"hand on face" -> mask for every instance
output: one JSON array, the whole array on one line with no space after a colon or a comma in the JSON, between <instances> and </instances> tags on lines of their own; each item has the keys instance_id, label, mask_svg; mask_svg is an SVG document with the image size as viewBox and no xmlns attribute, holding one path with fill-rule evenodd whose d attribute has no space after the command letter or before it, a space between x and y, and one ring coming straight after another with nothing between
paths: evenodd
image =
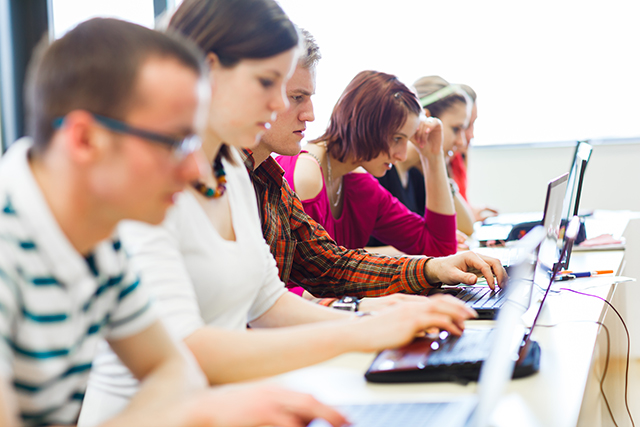
<instances>
[{"instance_id":1,"label":"hand on face","mask_svg":"<svg viewBox=\"0 0 640 427\"><path fill-rule=\"evenodd\" d=\"M438 118L432 117L427 118L421 117L419 126L415 134L411 137L411 141L416 147L421 156L430 157L438 156L443 153L443 128L442 123Z\"/></svg>"},{"instance_id":2,"label":"hand on face","mask_svg":"<svg viewBox=\"0 0 640 427\"><path fill-rule=\"evenodd\" d=\"M469 251L453 255L453 256L431 259L426 266L428 283L460 284L458 283L471 284L476 284L478 275L484 276L490 288L495 289L496 284L502 287L508 277L500 260Z\"/></svg>"}]
</instances>

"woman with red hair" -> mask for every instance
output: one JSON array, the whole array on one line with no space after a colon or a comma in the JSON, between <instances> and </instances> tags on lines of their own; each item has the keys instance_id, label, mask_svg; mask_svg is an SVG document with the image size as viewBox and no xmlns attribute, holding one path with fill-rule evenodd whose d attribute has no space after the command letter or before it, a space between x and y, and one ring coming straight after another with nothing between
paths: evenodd
<instances>
[{"instance_id":1,"label":"woman with red hair","mask_svg":"<svg viewBox=\"0 0 640 427\"><path fill-rule=\"evenodd\" d=\"M372 71L365 71L358 74L347 87L333 110L329 126L323 135L309 144L301 154L291 157L277 157L278 162L285 170L285 177L302 200L306 212L324 227L337 243L351 249L364 248L372 235L407 254L437 256L450 255L456 252L456 219L442 145L443 138L441 121L434 118L425 118L416 95L393 75ZM409 140L416 146L425 172L426 206L424 217L413 213L381 186L374 177L382 176L397 162L405 159Z\"/></svg>"}]
</instances>

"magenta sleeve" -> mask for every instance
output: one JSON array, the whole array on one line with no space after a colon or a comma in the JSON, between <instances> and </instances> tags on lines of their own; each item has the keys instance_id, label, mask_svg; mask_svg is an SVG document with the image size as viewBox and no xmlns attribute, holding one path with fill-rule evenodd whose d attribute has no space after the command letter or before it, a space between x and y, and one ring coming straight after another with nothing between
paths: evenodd
<instances>
[{"instance_id":1,"label":"magenta sleeve","mask_svg":"<svg viewBox=\"0 0 640 427\"><path fill-rule=\"evenodd\" d=\"M372 235L382 242L393 246L399 250L410 255L444 256L453 254L457 251L456 228L456 215L443 215L426 209L424 218L412 212L386 189L380 185L372 176L370 180L363 180L368 188L363 190L376 195L370 199L378 204L367 208L377 209L378 214Z\"/></svg>"}]
</instances>

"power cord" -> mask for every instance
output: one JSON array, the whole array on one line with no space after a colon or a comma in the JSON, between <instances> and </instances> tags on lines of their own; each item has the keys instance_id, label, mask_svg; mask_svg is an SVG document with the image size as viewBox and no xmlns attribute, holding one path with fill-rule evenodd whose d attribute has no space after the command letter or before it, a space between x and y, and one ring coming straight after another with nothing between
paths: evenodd
<instances>
[{"instance_id":1,"label":"power cord","mask_svg":"<svg viewBox=\"0 0 640 427\"><path fill-rule=\"evenodd\" d=\"M581 292L567 288L560 288L561 291L567 291L581 295L596 298L604 302L613 310L620 320L624 328L627 338L626 366L625 373L625 389L624 393L625 401L625 406L632 425L634 427L636 426L628 403L628 384L630 360L630 335L626 324L623 318L616 308L608 301L606 299L596 295ZM608 347L606 360L608 366L609 354L609 347L610 343L609 338L609 331L601 322L595 322L604 327L607 332L607 337ZM613 420L613 414L605 397L606 404ZM601 391L604 397L604 393L601 381ZM614 419L614 424L616 424Z\"/></svg>"},{"instance_id":2,"label":"power cord","mask_svg":"<svg viewBox=\"0 0 640 427\"><path fill-rule=\"evenodd\" d=\"M599 387L608 411L615 427L619 427L616 421L609 403L604 390L604 383L608 370L610 355L610 334L608 328L602 322L596 321L569 321L565 322L562 322L562 324L567 323L594 323L600 326L605 329L607 340L607 348L605 360L605 365L603 371L602 376L599 383ZM542 327L551 328L557 326L561 324L545 325L537 324L536 327Z\"/></svg>"}]
</instances>

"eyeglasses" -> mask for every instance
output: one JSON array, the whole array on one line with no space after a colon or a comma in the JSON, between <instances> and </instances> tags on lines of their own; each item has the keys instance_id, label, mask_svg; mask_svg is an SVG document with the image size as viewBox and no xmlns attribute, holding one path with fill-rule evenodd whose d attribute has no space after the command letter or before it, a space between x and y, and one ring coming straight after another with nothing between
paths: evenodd
<instances>
[{"instance_id":1,"label":"eyeglasses","mask_svg":"<svg viewBox=\"0 0 640 427\"><path fill-rule=\"evenodd\" d=\"M164 145L171 149L175 157L180 160L199 149L201 145L201 140L196 134L190 135L182 139L178 139L165 135L131 126L124 122L114 119L96 114L90 113L99 124L112 131L119 133L136 136L150 141ZM62 125L64 121L64 117L58 117L52 121L53 129L59 129Z\"/></svg>"}]
</instances>

